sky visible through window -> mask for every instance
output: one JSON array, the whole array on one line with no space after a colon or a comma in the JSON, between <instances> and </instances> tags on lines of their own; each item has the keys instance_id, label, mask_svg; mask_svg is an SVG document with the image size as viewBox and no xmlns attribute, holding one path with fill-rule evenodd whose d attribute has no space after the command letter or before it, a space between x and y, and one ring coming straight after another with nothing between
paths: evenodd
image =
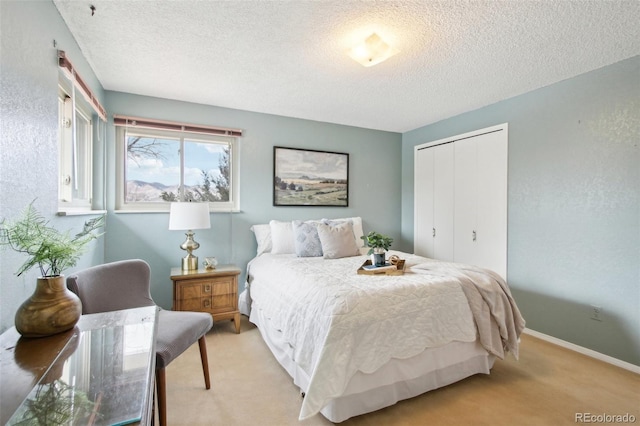
<instances>
[{"instance_id":1,"label":"sky visible through window","mask_svg":"<svg viewBox=\"0 0 640 426\"><path fill-rule=\"evenodd\" d=\"M154 183L159 183L170 186L179 184L180 169L179 140L157 139L153 150L158 154L154 156L140 156L134 160L128 158L127 165L127 180ZM220 176L219 164L225 144L202 143L185 140L185 146L184 175L185 185L190 186L202 184L202 170L214 176Z\"/></svg>"}]
</instances>

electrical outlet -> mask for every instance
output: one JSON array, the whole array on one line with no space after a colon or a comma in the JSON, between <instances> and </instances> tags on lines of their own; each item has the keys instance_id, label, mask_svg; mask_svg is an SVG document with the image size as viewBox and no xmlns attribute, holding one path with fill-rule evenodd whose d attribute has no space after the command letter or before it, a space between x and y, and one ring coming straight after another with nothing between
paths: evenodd
<instances>
[{"instance_id":1,"label":"electrical outlet","mask_svg":"<svg viewBox=\"0 0 640 426\"><path fill-rule=\"evenodd\" d=\"M591 315L590 319L598 321L602 321L602 307L598 306L592 305Z\"/></svg>"}]
</instances>

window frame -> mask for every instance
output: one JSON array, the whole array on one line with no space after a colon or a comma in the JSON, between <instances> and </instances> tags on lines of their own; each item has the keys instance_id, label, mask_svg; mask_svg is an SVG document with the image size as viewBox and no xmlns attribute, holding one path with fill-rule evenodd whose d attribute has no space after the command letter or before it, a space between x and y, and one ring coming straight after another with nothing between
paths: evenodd
<instances>
[{"instance_id":1,"label":"window frame","mask_svg":"<svg viewBox=\"0 0 640 426\"><path fill-rule=\"evenodd\" d=\"M122 126L115 126L116 140L116 213L136 213L169 212L171 203L167 201L153 202L125 202L126 168L127 155L126 150L127 136L131 134L155 137L163 137L168 139L179 140L182 145L185 140L195 142L221 142L228 143L230 150L230 201L208 202L210 212L238 212L240 208L239 178L240 174L239 147L239 136L209 135L196 132L141 128ZM184 172L184 157L180 159L181 177Z\"/></svg>"},{"instance_id":2,"label":"window frame","mask_svg":"<svg viewBox=\"0 0 640 426\"><path fill-rule=\"evenodd\" d=\"M75 111L73 111L73 89L66 79L60 78L58 87L58 215L92 213L94 192L93 183L94 122L93 118L92 107L80 97L76 96L75 103ZM73 151L73 124L70 114L75 116L76 122L79 118L87 124L81 135L76 133L76 145L82 144L82 148L75 153ZM79 188L87 194L87 198L74 198L73 189L66 189L65 186L75 184L76 180ZM74 167L74 155L76 155L76 163ZM79 130L77 123L75 132ZM82 173L76 172L82 169Z\"/></svg>"}]
</instances>

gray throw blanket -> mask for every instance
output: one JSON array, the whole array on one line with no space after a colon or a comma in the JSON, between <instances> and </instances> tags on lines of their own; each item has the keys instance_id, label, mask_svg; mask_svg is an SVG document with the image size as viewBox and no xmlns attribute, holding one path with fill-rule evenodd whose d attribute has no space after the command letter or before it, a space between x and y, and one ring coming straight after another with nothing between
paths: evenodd
<instances>
[{"instance_id":1,"label":"gray throw blanket","mask_svg":"<svg viewBox=\"0 0 640 426\"><path fill-rule=\"evenodd\" d=\"M429 274L454 277L458 280L467 299L479 333L480 342L487 351L502 359L504 358L504 350L509 351L517 360L519 356L519 336L525 327L525 323L505 281L495 272L471 265L436 261L418 264L411 267L411 271L418 274Z\"/></svg>"}]
</instances>

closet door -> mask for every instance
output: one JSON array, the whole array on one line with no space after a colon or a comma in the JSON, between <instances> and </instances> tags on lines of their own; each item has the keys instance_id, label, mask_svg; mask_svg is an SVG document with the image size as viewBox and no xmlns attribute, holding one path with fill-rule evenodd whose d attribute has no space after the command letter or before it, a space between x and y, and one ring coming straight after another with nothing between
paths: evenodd
<instances>
[{"instance_id":1,"label":"closet door","mask_svg":"<svg viewBox=\"0 0 640 426\"><path fill-rule=\"evenodd\" d=\"M421 256L433 258L434 250L434 239L432 235L434 206L434 195L433 191L434 181L434 150L427 148L416 149L414 156L414 253Z\"/></svg>"},{"instance_id":2,"label":"closet door","mask_svg":"<svg viewBox=\"0 0 640 426\"><path fill-rule=\"evenodd\" d=\"M507 164L508 128L506 123L500 125L420 145L415 148L415 173L414 252L419 255L441 260L472 264L493 270L506 279L507 265Z\"/></svg>"},{"instance_id":3,"label":"closet door","mask_svg":"<svg viewBox=\"0 0 640 426\"><path fill-rule=\"evenodd\" d=\"M506 130L480 136L477 142L478 186L476 222L477 223L476 256L477 264L496 272L506 279L507 267L507 212L508 195L507 191L508 171L508 140Z\"/></svg>"},{"instance_id":4,"label":"closet door","mask_svg":"<svg viewBox=\"0 0 640 426\"><path fill-rule=\"evenodd\" d=\"M455 252L454 257L456 262L473 264L495 271L506 279L507 235L507 139L506 130L502 130L483 134L455 142L455 229L454 238Z\"/></svg>"},{"instance_id":5,"label":"closet door","mask_svg":"<svg viewBox=\"0 0 640 426\"><path fill-rule=\"evenodd\" d=\"M454 261L454 144L450 143L434 147L434 184L433 188L434 196L434 223L433 227L434 241L434 258L447 261Z\"/></svg>"},{"instance_id":6,"label":"closet door","mask_svg":"<svg viewBox=\"0 0 640 426\"><path fill-rule=\"evenodd\" d=\"M455 250L454 261L462 263L477 264L476 244L477 236L477 209L478 183L477 150L476 137L455 141L455 205L454 220L455 224L454 241Z\"/></svg>"},{"instance_id":7,"label":"closet door","mask_svg":"<svg viewBox=\"0 0 640 426\"><path fill-rule=\"evenodd\" d=\"M420 148L415 151L414 210L414 252L419 255L442 260L453 261L454 252L453 237L453 218L454 206L453 175L454 149L453 144L443 144L438 146Z\"/></svg>"}]
</instances>

